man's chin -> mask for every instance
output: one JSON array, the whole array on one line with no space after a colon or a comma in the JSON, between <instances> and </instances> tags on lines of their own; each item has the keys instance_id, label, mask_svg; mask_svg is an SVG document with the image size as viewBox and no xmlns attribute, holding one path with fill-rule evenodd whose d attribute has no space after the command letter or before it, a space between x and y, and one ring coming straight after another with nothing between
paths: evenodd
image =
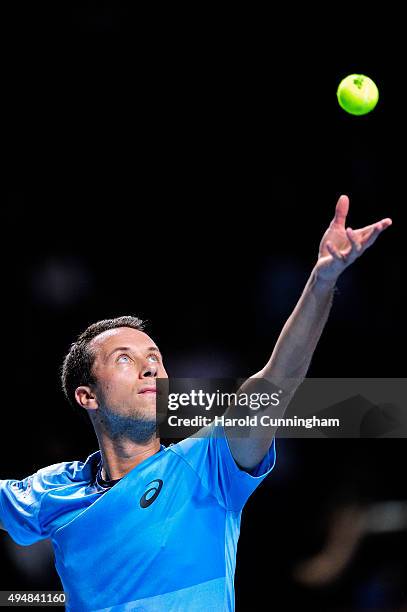
<instances>
[{"instance_id":1,"label":"man's chin","mask_svg":"<svg viewBox=\"0 0 407 612\"><path fill-rule=\"evenodd\" d=\"M134 441L139 443L143 443L148 441L155 437L159 437L158 427L155 419L151 420L145 418L141 419L132 419L127 425L123 433L125 435Z\"/></svg>"}]
</instances>

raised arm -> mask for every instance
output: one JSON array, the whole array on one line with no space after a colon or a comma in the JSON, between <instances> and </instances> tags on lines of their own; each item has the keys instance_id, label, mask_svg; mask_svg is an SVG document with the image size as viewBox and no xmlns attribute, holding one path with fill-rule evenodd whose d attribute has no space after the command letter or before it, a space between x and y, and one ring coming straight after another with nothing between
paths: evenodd
<instances>
[{"instance_id":1,"label":"raised arm","mask_svg":"<svg viewBox=\"0 0 407 612\"><path fill-rule=\"evenodd\" d=\"M331 310L336 283L341 274L361 256L368 248L372 246L380 234L393 223L389 218L357 230L345 227L349 209L349 198L343 195L337 203L335 215L321 242L318 259L299 301L292 314L284 327L269 361L263 369L244 384L241 390L246 394L255 393L259 388L260 378L285 391L278 408L269 407L261 414L279 417L283 415L296 391L305 378L314 353L327 321ZM226 432L232 454L239 465L246 469L251 469L258 465L267 453L277 431L271 427L264 428L260 434L246 439L239 436L238 427L227 427ZM247 409L234 405L228 409L227 417L233 418L247 416Z\"/></svg>"}]
</instances>

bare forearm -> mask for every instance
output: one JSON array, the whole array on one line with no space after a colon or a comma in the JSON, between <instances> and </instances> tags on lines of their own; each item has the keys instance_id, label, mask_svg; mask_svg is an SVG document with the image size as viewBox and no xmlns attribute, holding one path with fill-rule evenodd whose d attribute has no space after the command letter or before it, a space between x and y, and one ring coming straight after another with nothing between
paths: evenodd
<instances>
[{"instance_id":1,"label":"bare forearm","mask_svg":"<svg viewBox=\"0 0 407 612\"><path fill-rule=\"evenodd\" d=\"M335 216L324 235L319 248L318 260L296 308L284 327L269 361L261 371L245 383L242 388L246 393L251 390L256 391L256 386L261 388L264 381L271 383L271 390L275 386L285 392L277 408L272 406L266 409L271 414L278 416L284 413L297 389L306 376L314 353L328 319L332 306L336 283L341 274L372 246L380 234L393 224L389 218L357 230L346 228L346 222L349 211L349 198L341 195L336 206ZM267 427L267 435L253 436L238 439L238 428L232 427L227 432L232 452L238 464L246 468L253 468L263 457L269 448L276 431ZM229 410L229 414L240 416L243 411L242 406L232 405Z\"/></svg>"},{"instance_id":2,"label":"bare forearm","mask_svg":"<svg viewBox=\"0 0 407 612\"><path fill-rule=\"evenodd\" d=\"M283 329L270 360L263 370L250 379L242 386L241 391L247 394L261 392L265 390L260 379L264 379L272 384L270 392L275 388L281 387L284 391L278 407L271 406L263 412L275 417L282 416L290 403L293 396L305 377L317 345L327 321L332 306L335 287L335 283L329 283L319 280L314 270L296 307ZM252 468L258 464L267 452L276 431L275 428L268 427L266 435L260 428L251 438L244 440L240 437L239 431L232 427L226 429L232 453L239 465L245 468ZM245 409L233 404L228 411L228 417L242 418L246 416Z\"/></svg>"},{"instance_id":3,"label":"bare forearm","mask_svg":"<svg viewBox=\"0 0 407 612\"><path fill-rule=\"evenodd\" d=\"M259 375L281 386L287 391L295 391L295 387L302 382L307 373L316 348L326 324L332 307L336 283L320 280L314 268L302 295L295 309L284 327L276 345L270 360Z\"/></svg>"}]
</instances>

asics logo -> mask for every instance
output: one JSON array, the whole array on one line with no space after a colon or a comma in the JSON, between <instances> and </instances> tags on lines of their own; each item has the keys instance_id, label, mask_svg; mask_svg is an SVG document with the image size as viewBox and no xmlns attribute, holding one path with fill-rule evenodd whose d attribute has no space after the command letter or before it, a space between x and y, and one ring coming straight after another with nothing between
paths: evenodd
<instances>
[{"instance_id":1,"label":"asics logo","mask_svg":"<svg viewBox=\"0 0 407 612\"><path fill-rule=\"evenodd\" d=\"M160 494L164 484L162 480L158 479L149 483L147 486L156 485L156 486L149 488L144 494L140 501L140 505L143 510L151 506L157 499Z\"/></svg>"}]
</instances>

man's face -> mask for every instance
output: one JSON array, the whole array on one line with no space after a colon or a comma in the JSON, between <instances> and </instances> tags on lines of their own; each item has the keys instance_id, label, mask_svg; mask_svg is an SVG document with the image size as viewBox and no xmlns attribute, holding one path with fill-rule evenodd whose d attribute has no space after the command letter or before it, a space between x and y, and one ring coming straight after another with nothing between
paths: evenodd
<instances>
[{"instance_id":1,"label":"man's face","mask_svg":"<svg viewBox=\"0 0 407 612\"><path fill-rule=\"evenodd\" d=\"M99 407L99 416L104 416L110 424L110 429L118 429L116 433L120 433L128 428L129 424L134 421L155 422L156 416L156 378L169 378L162 362L162 357L156 345L148 335L141 331L124 327L105 332L91 341L89 348L96 356L92 370L97 382L95 390Z\"/></svg>"}]
</instances>

